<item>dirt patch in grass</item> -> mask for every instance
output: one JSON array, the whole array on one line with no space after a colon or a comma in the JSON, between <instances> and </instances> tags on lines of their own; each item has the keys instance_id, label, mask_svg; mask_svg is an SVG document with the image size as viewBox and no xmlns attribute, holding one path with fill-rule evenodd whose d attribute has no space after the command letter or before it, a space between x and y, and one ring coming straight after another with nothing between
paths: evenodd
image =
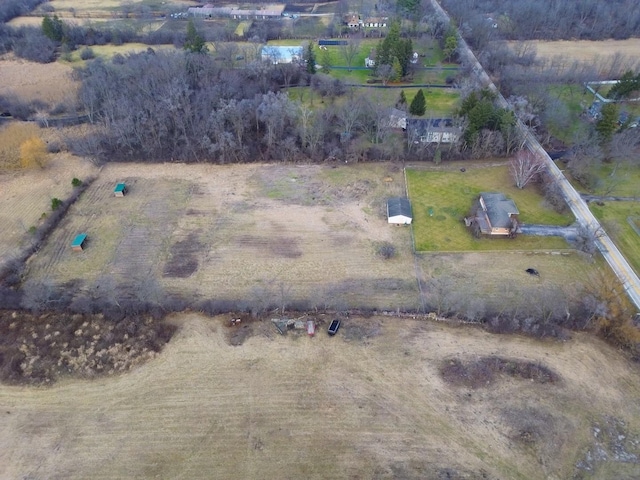
<instances>
[{"instance_id":1,"label":"dirt patch in grass","mask_svg":"<svg viewBox=\"0 0 640 480\"><path fill-rule=\"evenodd\" d=\"M165 265L163 275L167 277L182 278L186 278L192 275L198 268L198 259L196 254L202 250L203 246L199 241L196 233L190 233L187 239L178 241L171 247L169 259Z\"/></svg>"},{"instance_id":2,"label":"dirt patch in grass","mask_svg":"<svg viewBox=\"0 0 640 480\"><path fill-rule=\"evenodd\" d=\"M372 319L350 318L351 319L344 320L340 328L340 335L344 337L347 341L365 342L382 334L383 332L382 322L376 319Z\"/></svg>"},{"instance_id":3,"label":"dirt patch in grass","mask_svg":"<svg viewBox=\"0 0 640 480\"><path fill-rule=\"evenodd\" d=\"M255 319L247 315L243 315L234 317L233 321L229 320L223 320L227 328L227 340L230 346L239 346L245 343L246 340L256 334L256 330Z\"/></svg>"},{"instance_id":4,"label":"dirt patch in grass","mask_svg":"<svg viewBox=\"0 0 640 480\"><path fill-rule=\"evenodd\" d=\"M502 375L520 379L529 380L542 384L557 383L561 380L558 375L547 367L541 364L499 357L490 356L464 362L459 359L451 359L444 362L440 369L442 377L446 383L456 386L463 386L471 388L478 388L491 386Z\"/></svg>"}]
</instances>

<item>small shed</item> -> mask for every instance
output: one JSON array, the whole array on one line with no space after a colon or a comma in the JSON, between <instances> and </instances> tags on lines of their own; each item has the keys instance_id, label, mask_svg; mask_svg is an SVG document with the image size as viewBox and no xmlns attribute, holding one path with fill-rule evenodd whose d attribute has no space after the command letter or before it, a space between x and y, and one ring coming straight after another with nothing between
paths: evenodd
<instances>
[{"instance_id":1,"label":"small shed","mask_svg":"<svg viewBox=\"0 0 640 480\"><path fill-rule=\"evenodd\" d=\"M118 197L122 197L126 195L127 191L126 183L122 182L117 184L114 190L114 196Z\"/></svg>"},{"instance_id":2,"label":"small shed","mask_svg":"<svg viewBox=\"0 0 640 480\"><path fill-rule=\"evenodd\" d=\"M312 320L308 320L307 323L307 332L309 336L314 336L315 332L315 322Z\"/></svg>"},{"instance_id":3,"label":"small shed","mask_svg":"<svg viewBox=\"0 0 640 480\"><path fill-rule=\"evenodd\" d=\"M85 233L81 233L76 236L71 244L71 247L73 251L83 251L86 243L87 238L87 234Z\"/></svg>"},{"instance_id":4,"label":"small shed","mask_svg":"<svg viewBox=\"0 0 640 480\"><path fill-rule=\"evenodd\" d=\"M397 197L388 199L387 204L387 210L388 222L389 224L404 225L408 225L412 223L412 219L411 206L409 201L407 198Z\"/></svg>"}]
</instances>

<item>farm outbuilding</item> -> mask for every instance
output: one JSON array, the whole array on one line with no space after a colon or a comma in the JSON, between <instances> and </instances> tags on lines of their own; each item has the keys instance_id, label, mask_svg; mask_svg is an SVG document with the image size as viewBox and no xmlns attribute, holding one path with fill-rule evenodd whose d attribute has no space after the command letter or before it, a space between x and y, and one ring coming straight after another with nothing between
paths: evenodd
<instances>
[{"instance_id":1,"label":"farm outbuilding","mask_svg":"<svg viewBox=\"0 0 640 480\"><path fill-rule=\"evenodd\" d=\"M127 191L127 188L125 183L118 183L114 189L114 196L118 197L122 197L126 195Z\"/></svg>"},{"instance_id":2,"label":"farm outbuilding","mask_svg":"<svg viewBox=\"0 0 640 480\"><path fill-rule=\"evenodd\" d=\"M412 219L411 206L409 201L407 198L397 197L388 199L387 204L387 210L388 222L389 224L404 225L408 225L412 223Z\"/></svg>"},{"instance_id":3,"label":"farm outbuilding","mask_svg":"<svg viewBox=\"0 0 640 480\"><path fill-rule=\"evenodd\" d=\"M83 233L76 236L71 244L71 247L73 251L83 251L86 244L87 237L87 233Z\"/></svg>"}]
</instances>

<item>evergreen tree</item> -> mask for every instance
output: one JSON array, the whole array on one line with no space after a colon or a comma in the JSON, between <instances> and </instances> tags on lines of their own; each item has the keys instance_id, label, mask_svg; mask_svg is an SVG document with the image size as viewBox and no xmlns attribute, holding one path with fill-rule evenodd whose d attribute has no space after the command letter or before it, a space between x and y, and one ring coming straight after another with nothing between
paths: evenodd
<instances>
[{"instance_id":1,"label":"evergreen tree","mask_svg":"<svg viewBox=\"0 0 640 480\"><path fill-rule=\"evenodd\" d=\"M400 80L402 77L402 70L398 57L393 57L392 67L393 71L393 75L391 79L391 80L396 81Z\"/></svg>"},{"instance_id":2,"label":"evergreen tree","mask_svg":"<svg viewBox=\"0 0 640 480\"><path fill-rule=\"evenodd\" d=\"M406 96L404 92L404 90L401 90L399 97L396 103L396 108L404 110L406 110L407 104Z\"/></svg>"},{"instance_id":3,"label":"evergreen tree","mask_svg":"<svg viewBox=\"0 0 640 480\"><path fill-rule=\"evenodd\" d=\"M409 109L409 113L413 115L420 116L424 115L426 111L426 100L422 89L420 89L415 96L411 103Z\"/></svg>"},{"instance_id":4,"label":"evergreen tree","mask_svg":"<svg viewBox=\"0 0 640 480\"><path fill-rule=\"evenodd\" d=\"M208 49L205 44L204 38L198 33L194 24L190 19L187 25L187 30L186 39L184 45L184 49L189 52L194 53L206 53Z\"/></svg>"},{"instance_id":5,"label":"evergreen tree","mask_svg":"<svg viewBox=\"0 0 640 480\"><path fill-rule=\"evenodd\" d=\"M47 16L44 17L42 21L42 31L45 36L52 40L56 42L62 42L64 35L64 24L55 14L52 18Z\"/></svg>"},{"instance_id":6,"label":"evergreen tree","mask_svg":"<svg viewBox=\"0 0 640 480\"><path fill-rule=\"evenodd\" d=\"M378 44L376 56L376 66L389 65L393 66L395 56L398 60L400 65L400 77L406 76L409 72L410 62L413 52L412 42L411 39L404 39L400 37L401 31L399 22L393 22L390 26L387 36Z\"/></svg>"},{"instance_id":7,"label":"evergreen tree","mask_svg":"<svg viewBox=\"0 0 640 480\"><path fill-rule=\"evenodd\" d=\"M312 74L316 74L316 58L312 42L309 42L306 47L303 56L306 65L306 69L307 73Z\"/></svg>"},{"instance_id":8,"label":"evergreen tree","mask_svg":"<svg viewBox=\"0 0 640 480\"><path fill-rule=\"evenodd\" d=\"M616 105L612 103L606 103L601 110L601 118L596 124L596 130L600 136L601 143L608 143L611 139L617 127L618 114L618 110Z\"/></svg>"}]
</instances>

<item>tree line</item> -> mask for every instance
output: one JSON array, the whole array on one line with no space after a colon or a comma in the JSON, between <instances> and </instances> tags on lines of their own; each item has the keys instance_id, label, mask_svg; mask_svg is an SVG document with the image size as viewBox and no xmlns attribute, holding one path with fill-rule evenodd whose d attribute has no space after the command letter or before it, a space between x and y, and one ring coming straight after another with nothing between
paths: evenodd
<instances>
[{"instance_id":1,"label":"tree line","mask_svg":"<svg viewBox=\"0 0 640 480\"><path fill-rule=\"evenodd\" d=\"M600 40L609 38L622 39L639 36L640 32L640 10L635 0L566 0L562 1L550 0L485 0L480 2L473 0L443 0L442 4L461 29L468 31L471 37L487 36L492 30L498 32L506 38L512 40L538 39L547 40L573 39L592 40Z\"/></svg>"}]
</instances>

